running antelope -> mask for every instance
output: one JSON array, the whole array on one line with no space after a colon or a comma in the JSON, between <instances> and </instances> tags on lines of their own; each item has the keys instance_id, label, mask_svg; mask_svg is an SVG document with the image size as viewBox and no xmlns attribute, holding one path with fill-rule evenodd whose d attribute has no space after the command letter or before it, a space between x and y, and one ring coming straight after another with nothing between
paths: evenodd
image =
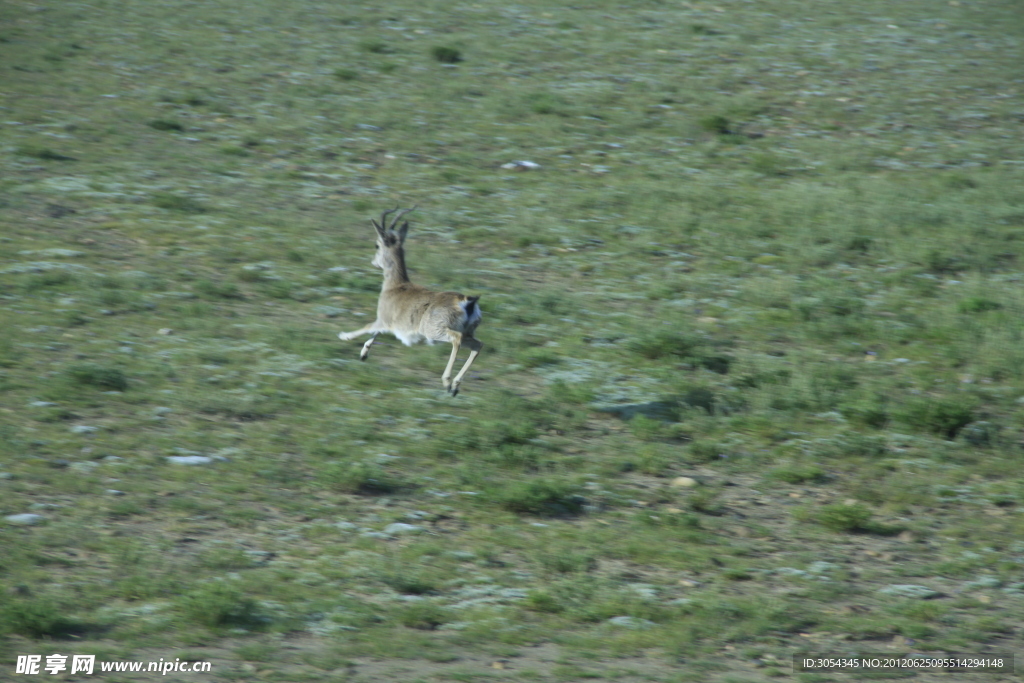
<instances>
[{"instance_id":1,"label":"running antelope","mask_svg":"<svg viewBox=\"0 0 1024 683\"><path fill-rule=\"evenodd\" d=\"M339 338L348 341L369 333L371 338L363 344L360 359L365 361L376 336L384 332L390 332L408 347L423 340L430 344L437 342L451 342L452 352L441 379L444 387L453 396L457 395L461 382L484 345L472 335L482 318L477 296L469 297L457 292L435 292L410 282L406 269L403 246L410 225L407 220L396 230L398 223L411 209L401 210L388 227L386 218L398 208L382 212L380 223L371 219L377 234L375 255L371 264L383 270L383 285L378 302L377 317L375 321L356 331L339 333ZM462 368L452 381L451 376L461 345L470 347L470 354Z\"/></svg>"}]
</instances>

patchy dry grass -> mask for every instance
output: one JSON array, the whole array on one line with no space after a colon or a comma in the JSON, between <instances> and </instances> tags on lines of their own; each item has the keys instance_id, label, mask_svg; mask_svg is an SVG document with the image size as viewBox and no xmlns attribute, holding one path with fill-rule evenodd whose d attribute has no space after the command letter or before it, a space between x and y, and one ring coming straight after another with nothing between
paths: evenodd
<instances>
[{"instance_id":1,"label":"patchy dry grass","mask_svg":"<svg viewBox=\"0 0 1024 683\"><path fill-rule=\"evenodd\" d=\"M173 4L99 1L7 5L0 37L4 97L0 119L0 298L0 519L0 538L0 667L53 646L112 659L211 658L224 680L547 680L696 681L839 680L790 670L792 652L1011 651L1019 641L1024 593L1022 500L1024 159L1021 12L1012 1L817 3L813 14L796 2L505 4L363 6L290 2ZM373 316L379 285L368 218L393 205L419 205L407 246L414 282L482 295L484 351L456 400L443 397L437 379L448 352L382 339L367 363L335 334Z\"/></svg>"}]
</instances>

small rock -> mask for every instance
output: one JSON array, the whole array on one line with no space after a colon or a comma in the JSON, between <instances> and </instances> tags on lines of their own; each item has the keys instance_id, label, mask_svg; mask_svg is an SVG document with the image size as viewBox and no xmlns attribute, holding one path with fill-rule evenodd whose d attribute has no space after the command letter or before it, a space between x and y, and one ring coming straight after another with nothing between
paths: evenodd
<instances>
[{"instance_id":1,"label":"small rock","mask_svg":"<svg viewBox=\"0 0 1024 683\"><path fill-rule=\"evenodd\" d=\"M106 493L113 496L121 496L125 495L125 492L119 490L111 489L106 489Z\"/></svg>"},{"instance_id":2,"label":"small rock","mask_svg":"<svg viewBox=\"0 0 1024 683\"><path fill-rule=\"evenodd\" d=\"M626 585L628 588L641 597L647 599L656 599L658 596L656 587L650 584L638 583L631 583Z\"/></svg>"},{"instance_id":3,"label":"small rock","mask_svg":"<svg viewBox=\"0 0 1024 683\"><path fill-rule=\"evenodd\" d=\"M99 431L99 428L94 426L81 425L77 425L70 428L70 431L75 434L92 434Z\"/></svg>"},{"instance_id":4,"label":"small rock","mask_svg":"<svg viewBox=\"0 0 1024 683\"><path fill-rule=\"evenodd\" d=\"M327 318L334 318L346 313L346 309L324 305L314 306L314 310L321 315Z\"/></svg>"},{"instance_id":5,"label":"small rock","mask_svg":"<svg viewBox=\"0 0 1024 683\"><path fill-rule=\"evenodd\" d=\"M681 477L683 476L674 478L671 482L671 485L675 487L690 488L698 486L700 484L697 480L690 477Z\"/></svg>"},{"instance_id":6,"label":"small rock","mask_svg":"<svg viewBox=\"0 0 1024 683\"><path fill-rule=\"evenodd\" d=\"M397 522L388 525L383 530L385 534L394 535L401 535L416 534L421 532L424 530L421 526Z\"/></svg>"},{"instance_id":7,"label":"small rock","mask_svg":"<svg viewBox=\"0 0 1024 683\"><path fill-rule=\"evenodd\" d=\"M44 516L30 513L7 515L5 519L9 524L23 526L30 526L39 524L46 520Z\"/></svg>"},{"instance_id":8,"label":"small rock","mask_svg":"<svg viewBox=\"0 0 1024 683\"><path fill-rule=\"evenodd\" d=\"M190 455L186 456L166 456L167 461L174 464L187 465L201 465L213 462L213 458L207 456L195 455Z\"/></svg>"},{"instance_id":9,"label":"small rock","mask_svg":"<svg viewBox=\"0 0 1024 683\"><path fill-rule=\"evenodd\" d=\"M925 586L909 584L895 584L879 589L879 593L886 595L909 598L926 599L937 597L941 595L939 592Z\"/></svg>"},{"instance_id":10,"label":"small rock","mask_svg":"<svg viewBox=\"0 0 1024 683\"><path fill-rule=\"evenodd\" d=\"M608 623L617 626L638 630L645 630L655 626L654 622L644 619L627 616L619 616L608 619Z\"/></svg>"},{"instance_id":11,"label":"small rock","mask_svg":"<svg viewBox=\"0 0 1024 683\"><path fill-rule=\"evenodd\" d=\"M85 252L59 248L48 248L48 249L20 251L19 254L24 255L36 255L57 258L73 258L83 256Z\"/></svg>"},{"instance_id":12,"label":"small rock","mask_svg":"<svg viewBox=\"0 0 1024 683\"><path fill-rule=\"evenodd\" d=\"M173 334L173 330L170 328L162 328L157 331L158 336L159 335L163 335L165 336Z\"/></svg>"},{"instance_id":13,"label":"small rock","mask_svg":"<svg viewBox=\"0 0 1024 683\"><path fill-rule=\"evenodd\" d=\"M510 170L524 171L535 170L541 168L540 164L531 161L521 160L504 164L500 167L503 169Z\"/></svg>"},{"instance_id":14,"label":"small rock","mask_svg":"<svg viewBox=\"0 0 1024 683\"><path fill-rule=\"evenodd\" d=\"M805 577L809 575L809 572L791 567L781 567L775 569L773 573L784 576Z\"/></svg>"},{"instance_id":15,"label":"small rock","mask_svg":"<svg viewBox=\"0 0 1024 683\"><path fill-rule=\"evenodd\" d=\"M454 559L465 561L471 561L476 559L476 554L469 551L456 550L447 552L446 555Z\"/></svg>"},{"instance_id":16,"label":"small rock","mask_svg":"<svg viewBox=\"0 0 1024 683\"><path fill-rule=\"evenodd\" d=\"M9 472L0 472L0 480L9 480L14 478L13 474Z\"/></svg>"},{"instance_id":17,"label":"small rock","mask_svg":"<svg viewBox=\"0 0 1024 683\"><path fill-rule=\"evenodd\" d=\"M342 521L335 524L338 529L346 531L354 531L359 527L352 522Z\"/></svg>"},{"instance_id":18,"label":"small rock","mask_svg":"<svg viewBox=\"0 0 1024 683\"><path fill-rule=\"evenodd\" d=\"M46 401L35 401L28 404L32 407L53 407L57 405L57 403L50 402Z\"/></svg>"},{"instance_id":19,"label":"small rock","mask_svg":"<svg viewBox=\"0 0 1024 683\"><path fill-rule=\"evenodd\" d=\"M267 551L257 550L247 550L243 553L253 560L254 563L262 565L269 563L276 555L275 553Z\"/></svg>"}]
</instances>

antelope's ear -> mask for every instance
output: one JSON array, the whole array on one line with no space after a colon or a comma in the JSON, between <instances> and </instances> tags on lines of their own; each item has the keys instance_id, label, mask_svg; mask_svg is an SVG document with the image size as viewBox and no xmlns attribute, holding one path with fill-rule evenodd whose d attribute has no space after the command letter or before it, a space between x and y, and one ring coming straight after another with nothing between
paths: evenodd
<instances>
[{"instance_id":1,"label":"antelope's ear","mask_svg":"<svg viewBox=\"0 0 1024 683\"><path fill-rule=\"evenodd\" d=\"M386 234L384 228L373 219L371 219L371 223L372 223L380 240L382 241L386 241Z\"/></svg>"},{"instance_id":2,"label":"antelope's ear","mask_svg":"<svg viewBox=\"0 0 1024 683\"><path fill-rule=\"evenodd\" d=\"M399 239L399 243L404 244L409 228L409 222L405 220L397 232Z\"/></svg>"}]
</instances>

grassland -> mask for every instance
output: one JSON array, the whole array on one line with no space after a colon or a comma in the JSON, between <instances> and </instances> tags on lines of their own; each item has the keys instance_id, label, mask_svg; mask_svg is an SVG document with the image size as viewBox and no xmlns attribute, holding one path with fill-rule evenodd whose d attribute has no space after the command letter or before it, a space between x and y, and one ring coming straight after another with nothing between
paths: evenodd
<instances>
[{"instance_id":1,"label":"grassland","mask_svg":"<svg viewBox=\"0 0 1024 683\"><path fill-rule=\"evenodd\" d=\"M1013 0L756 2L416 3L208 2L7 2L0 7L0 656L3 679L18 654L95 653L102 659L212 659L215 673L181 680L347 681L841 681L846 674L793 673L793 652L1018 652L1024 611L1024 264L1024 17ZM361 365L357 345L336 339L373 316L380 274L371 268L372 218L388 207L418 205L407 247L414 282L481 295L483 352L455 400L443 395L439 378L448 350L383 341Z\"/></svg>"}]
</instances>

